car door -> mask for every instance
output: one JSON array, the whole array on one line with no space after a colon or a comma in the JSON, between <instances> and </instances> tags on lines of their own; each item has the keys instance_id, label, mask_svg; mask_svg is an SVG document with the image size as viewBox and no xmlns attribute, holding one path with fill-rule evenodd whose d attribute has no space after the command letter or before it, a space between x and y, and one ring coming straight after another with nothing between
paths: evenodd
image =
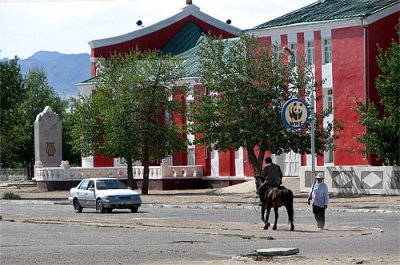
<instances>
[{"instance_id":1,"label":"car door","mask_svg":"<svg viewBox=\"0 0 400 265\"><path fill-rule=\"evenodd\" d=\"M95 192L95 187L94 180L90 180L88 184L87 189L85 192L85 197L86 207L95 208L96 203Z\"/></svg>"},{"instance_id":2,"label":"car door","mask_svg":"<svg viewBox=\"0 0 400 265\"><path fill-rule=\"evenodd\" d=\"M85 199L86 193L85 195L89 182L89 180L83 180L79 186L77 190L75 195L78 199L82 207L86 207L86 197Z\"/></svg>"}]
</instances>

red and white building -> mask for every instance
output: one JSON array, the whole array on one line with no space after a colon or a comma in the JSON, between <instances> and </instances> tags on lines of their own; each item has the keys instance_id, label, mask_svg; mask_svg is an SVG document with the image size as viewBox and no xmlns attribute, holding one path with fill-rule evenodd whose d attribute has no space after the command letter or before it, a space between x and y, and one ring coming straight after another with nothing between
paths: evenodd
<instances>
[{"instance_id":1,"label":"red and white building","mask_svg":"<svg viewBox=\"0 0 400 265\"><path fill-rule=\"evenodd\" d=\"M376 60L378 49L377 45L383 48L389 48L392 39L398 38L395 27L399 20L399 0L361 1L320 0L310 5L260 25L246 32L281 48L288 47L299 57L304 56L305 60L312 65L315 78L318 84L325 80L323 84L316 88L316 98L320 97L324 99L317 102L317 109L334 107L332 118L343 121L344 129L335 142L337 149L333 152L326 152L323 157L318 157L318 165L333 165L337 166L352 165L374 165L378 162L372 157L356 152L364 147L353 139L365 130L358 122L358 114L351 109L356 106L356 98L363 102L372 101L378 102L377 94L374 83L379 71ZM308 165L304 156L301 165Z\"/></svg>"},{"instance_id":2,"label":"red and white building","mask_svg":"<svg viewBox=\"0 0 400 265\"><path fill-rule=\"evenodd\" d=\"M199 42L203 38L209 34L226 38L233 38L239 36L242 30L208 15L204 13L195 5L191 4L191 1L187 1L187 5L183 8L181 12L175 15L150 26L119 36L103 39L90 41L92 65L92 79L86 81L78 84L79 94L90 95L95 88L96 77L99 73L101 68L101 60L106 59L114 52L127 52L131 49L137 47L142 50L152 50L156 49L174 55L185 53L189 53ZM206 150L205 146L188 146L187 152L176 154L166 158L168 164L175 166L195 165L203 167L202 176L224 177L228 177L232 180L238 178L243 181L245 175L251 176L252 172L244 172L243 151L222 153L216 151L210 152ZM84 157L82 160L82 167L107 167L120 166L118 159L96 156L93 157ZM188 76L184 82L190 82L193 89L205 89L199 84L195 82L196 76ZM194 135L188 135L189 140L194 139Z\"/></svg>"},{"instance_id":3,"label":"red and white building","mask_svg":"<svg viewBox=\"0 0 400 265\"><path fill-rule=\"evenodd\" d=\"M268 43L277 45L279 52L286 46L299 58L304 56L306 62L312 65L313 73L319 86L315 88L317 98L322 98L315 102L317 111L330 107L334 107L333 114L324 121L340 120L345 128L338 134L339 138L334 142L336 150L328 151L322 156L317 157L317 171L325 174L332 190L365 190L370 191L376 189L395 189L400 187L399 168L386 172L382 169L370 167L366 171L366 166L377 166L382 164L373 156L363 154L359 151L364 147L354 139L366 130L358 123L359 115L353 109L356 105L356 98L364 103L370 101L378 102L379 100L375 86L375 80L379 72L376 57L378 53L378 46L386 50L393 39L398 40L396 26L399 22L400 8L399 0L356 0L352 1L330 0L319 0L314 3L272 20L246 31L248 35L253 35ZM310 175L311 157L307 155L286 154L281 157L281 167L285 162L299 161L300 166L301 187L306 191L310 187L312 179Z\"/></svg>"},{"instance_id":4,"label":"red and white building","mask_svg":"<svg viewBox=\"0 0 400 265\"><path fill-rule=\"evenodd\" d=\"M336 150L325 152L323 156L317 157L317 170L331 175L331 187L340 189L342 184L348 185L349 178L353 181L354 176L344 175L340 172L335 175L328 169L336 167L373 166L378 164L373 156L365 155L359 152L364 147L353 139L366 130L358 122L358 113L351 108L356 107L356 98L363 102L379 100L374 83L379 71L376 60L378 52L377 45L385 49L389 47L391 40L397 38L395 26L399 21L399 0L356 0L352 1L330 0L320 0L312 4L245 31L246 34L253 35L271 44L276 44L281 50L285 45L299 57L304 56L307 62L311 64L317 82L326 81L316 88L316 98L322 98L316 101L317 110L334 107L333 114L325 120L341 120L345 129L339 133L339 139L335 141ZM239 36L241 30L201 12L199 7L188 3L180 13L152 25L120 36L90 41L92 61L92 79L78 84L79 93L90 94L94 88L94 80L99 71L98 59L107 59L110 53L128 51L136 46L143 50L156 49L175 55L190 51L196 45L203 34L222 35L225 39ZM168 164L176 166L194 165L203 166L203 176L207 176L210 180L221 180L230 184L253 176L253 172L244 150L221 152L216 151L208 152L204 146L189 146L186 153L167 158ZM308 155L289 153L272 157L283 168L284 176L303 176L302 187L307 188L311 182L309 170L312 158ZM83 157L83 167L111 167L119 165L116 159L100 157ZM383 182L384 177L367 182L371 189ZM194 89L205 89L196 82L194 77L188 76ZM338 176L340 177L335 185L334 178ZM188 139L193 139L194 135L188 135Z\"/></svg>"}]
</instances>

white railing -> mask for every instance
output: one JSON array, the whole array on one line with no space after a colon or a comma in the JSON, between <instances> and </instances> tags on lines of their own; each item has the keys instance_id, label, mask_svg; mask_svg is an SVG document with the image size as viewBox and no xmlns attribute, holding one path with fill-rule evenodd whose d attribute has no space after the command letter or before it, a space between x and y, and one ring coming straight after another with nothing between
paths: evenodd
<instances>
[{"instance_id":1,"label":"white railing","mask_svg":"<svg viewBox=\"0 0 400 265\"><path fill-rule=\"evenodd\" d=\"M35 162L35 175L34 179L37 181L58 180L78 180L91 177L114 177L123 179L127 179L127 167L94 167L90 168L74 167L70 167L68 161L62 161L60 167L44 167L40 161ZM195 178L203 176L203 166L169 166L164 158L160 166L149 166L149 179L176 178ZM143 179L144 166L133 166L133 179Z\"/></svg>"}]
</instances>

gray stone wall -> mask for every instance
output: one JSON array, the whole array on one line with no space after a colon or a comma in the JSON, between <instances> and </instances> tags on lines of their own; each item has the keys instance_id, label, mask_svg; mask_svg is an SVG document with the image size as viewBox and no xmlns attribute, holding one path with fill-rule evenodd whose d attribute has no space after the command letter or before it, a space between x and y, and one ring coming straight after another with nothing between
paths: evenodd
<instances>
[{"instance_id":1,"label":"gray stone wall","mask_svg":"<svg viewBox=\"0 0 400 265\"><path fill-rule=\"evenodd\" d=\"M34 133L35 155L35 161L40 161L44 167L59 167L62 160L62 124L61 120L57 114L47 105L44 110L39 114L38 114L34 123Z\"/></svg>"}]
</instances>

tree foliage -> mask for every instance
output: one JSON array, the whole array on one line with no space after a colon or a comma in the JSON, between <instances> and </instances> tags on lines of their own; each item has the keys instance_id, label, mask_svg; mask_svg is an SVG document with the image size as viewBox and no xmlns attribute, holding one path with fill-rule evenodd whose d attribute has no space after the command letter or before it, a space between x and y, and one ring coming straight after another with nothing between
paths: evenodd
<instances>
[{"instance_id":1,"label":"tree foliage","mask_svg":"<svg viewBox=\"0 0 400 265\"><path fill-rule=\"evenodd\" d=\"M242 147L246 149L255 174L261 173L264 156L268 151L278 155L292 150L297 153L310 153L310 123L302 130L291 130L286 127L281 120L281 111L284 103L293 97L308 98L315 82L310 74L310 69L305 69L296 64L294 60L287 60L279 53L273 53L274 47L270 47L254 38L243 36L239 39L230 40L214 39L209 39L201 45L198 52L199 60L200 81L205 87L210 89L211 93L197 93L192 105L190 118L193 122L192 133L201 133L201 137L195 142L205 144L212 149L221 151L236 150ZM330 148L333 124L329 124L325 129L317 125L322 123L322 118L330 113L326 112L317 113L316 150L319 151Z\"/></svg>"},{"instance_id":2,"label":"tree foliage","mask_svg":"<svg viewBox=\"0 0 400 265\"><path fill-rule=\"evenodd\" d=\"M138 160L144 161L144 176L142 188L142 194L148 194L149 163L153 161L159 161L169 155L174 151L180 151L186 148L186 138L182 137L186 132L185 121L185 108L183 102L173 98L179 94L186 95L185 87L175 85L185 75L181 66L182 62L179 58L160 54L156 52L143 52L135 50L123 55L116 54L107 59L102 66L101 82L96 85L96 91L89 97L82 97L74 103L73 112L74 119L73 132L75 146L86 154L101 154L112 157L122 157L127 161L128 177L128 185L132 187L133 183L132 162ZM183 127L170 118L172 114L177 115L183 122Z\"/></svg>"},{"instance_id":3,"label":"tree foliage","mask_svg":"<svg viewBox=\"0 0 400 265\"><path fill-rule=\"evenodd\" d=\"M21 123L22 110L20 107L26 96L26 92L24 86L24 81L20 71L20 67L18 63L18 58L7 61L0 61L0 140L0 157L1 167L5 168L10 167L20 167L22 166L18 159L20 148L26 140L26 136L25 132L24 123Z\"/></svg>"},{"instance_id":4,"label":"tree foliage","mask_svg":"<svg viewBox=\"0 0 400 265\"><path fill-rule=\"evenodd\" d=\"M366 127L366 132L356 139L365 145L365 150L361 151L374 154L388 165L400 165L400 85L400 45L393 39L391 45L387 50L380 48L377 58L378 65L381 72L375 80L376 87L380 100L377 105L373 102L368 102L366 105L357 99L357 110L360 115L359 123ZM400 37L400 28L398 25L398 34Z\"/></svg>"},{"instance_id":5,"label":"tree foliage","mask_svg":"<svg viewBox=\"0 0 400 265\"><path fill-rule=\"evenodd\" d=\"M47 106L51 106L53 110L63 118L67 115L66 111L67 101L60 98L48 83L47 77L43 69L37 68L31 69L26 76L22 76L17 58L12 60L0 62L1 108L0 107L1 119L1 167L25 167L29 169L27 174L32 177L34 161L34 122L37 115ZM66 160L74 154L67 152Z\"/></svg>"}]
</instances>

